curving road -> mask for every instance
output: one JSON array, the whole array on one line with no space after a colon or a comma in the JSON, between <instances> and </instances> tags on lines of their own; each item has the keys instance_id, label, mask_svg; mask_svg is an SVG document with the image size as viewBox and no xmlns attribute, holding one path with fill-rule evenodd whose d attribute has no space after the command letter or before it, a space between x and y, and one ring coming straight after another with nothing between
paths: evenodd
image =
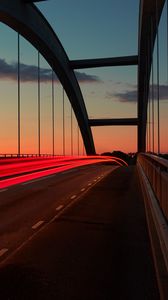
<instances>
[{"instance_id":1,"label":"curving road","mask_svg":"<svg viewBox=\"0 0 168 300\"><path fill-rule=\"evenodd\" d=\"M84 193L105 176L117 166L109 165L101 164L89 165L68 169L58 173L47 176L34 179L31 181L26 181L16 185L14 185L5 189L0 189L0 262L6 258L34 235L44 226L50 222L63 210L81 197Z\"/></svg>"}]
</instances>

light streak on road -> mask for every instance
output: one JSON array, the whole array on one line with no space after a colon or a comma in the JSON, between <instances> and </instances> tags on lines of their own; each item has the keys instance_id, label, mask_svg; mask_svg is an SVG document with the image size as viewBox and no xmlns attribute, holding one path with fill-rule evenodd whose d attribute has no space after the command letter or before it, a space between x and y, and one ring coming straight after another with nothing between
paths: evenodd
<instances>
[{"instance_id":1,"label":"light streak on road","mask_svg":"<svg viewBox=\"0 0 168 300\"><path fill-rule=\"evenodd\" d=\"M20 158L10 159L3 159L3 164L0 163L0 190L14 185L39 179L43 177L48 176L69 170L86 165L99 163L106 162L116 163L120 165L127 165L124 161L115 157L99 156L86 156L74 157L68 156L70 157L63 157L58 159L56 158L27 158L29 159L23 158L23 160Z\"/></svg>"}]
</instances>

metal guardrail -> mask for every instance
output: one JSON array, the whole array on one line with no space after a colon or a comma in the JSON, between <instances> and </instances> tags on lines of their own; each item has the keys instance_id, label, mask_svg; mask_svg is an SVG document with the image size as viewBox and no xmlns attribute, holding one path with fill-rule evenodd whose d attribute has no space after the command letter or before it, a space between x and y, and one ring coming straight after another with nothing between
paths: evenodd
<instances>
[{"instance_id":1,"label":"metal guardrail","mask_svg":"<svg viewBox=\"0 0 168 300\"><path fill-rule=\"evenodd\" d=\"M20 158L35 157L56 157L54 156L60 157L58 156L62 157L64 155L60 155L46 154L39 154L41 155L37 154L19 154L21 155L17 154L0 154L0 158Z\"/></svg>"},{"instance_id":2,"label":"metal guardrail","mask_svg":"<svg viewBox=\"0 0 168 300\"><path fill-rule=\"evenodd\" d=\"M168 221L168 160L159 157L155 155L147 154L139 154L138 157L138 161L142 167L149 181L154 192L160 207L167 221Z\"/></svg>"}]
</instances>

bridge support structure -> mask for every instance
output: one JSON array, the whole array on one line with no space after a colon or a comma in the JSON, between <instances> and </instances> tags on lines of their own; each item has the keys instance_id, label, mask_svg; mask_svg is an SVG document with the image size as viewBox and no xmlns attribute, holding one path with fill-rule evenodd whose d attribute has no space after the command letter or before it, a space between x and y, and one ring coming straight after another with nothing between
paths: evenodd
<instances>
[{"instance_id":1,"label":"bridge support structure","mask_svg":"<svg viewBox=\"0 0 168 300\"><path fill-rule=\"evenodd\" d=\"M150 78L152 61L153 52L155 43L156 36L158 31L159 22L165 2L165 0L155 0L157 1L149 0L141 0L140 7L139 31L139 35L138 64L138 118L139 122L138 129L138 152L146 152L146 139L147 117L147 111L149 91Z\"/></svg>"},{"instance_id":2,"label":"bridge support structure","mask_svg":"<svg viewBox=\"0 0 168 300\"><path fill-rule=\"evenodd\" d=\"M69 60L67 55L64 49L55 33L47 21L41 13L33 3L26 3L26 1L17 0L13 1L9 0L0 0L0 21L1 21L9 26L19 33L29 41L43 56L57 75L60 81L64 88L68 98L71 103L74 112L82 135L87 155L88 154L95 154L95 149L92 134L90 127L88 123L88 117L83 98L80 88L73 70L70 66Z\"/></svg>"}]
</instances>

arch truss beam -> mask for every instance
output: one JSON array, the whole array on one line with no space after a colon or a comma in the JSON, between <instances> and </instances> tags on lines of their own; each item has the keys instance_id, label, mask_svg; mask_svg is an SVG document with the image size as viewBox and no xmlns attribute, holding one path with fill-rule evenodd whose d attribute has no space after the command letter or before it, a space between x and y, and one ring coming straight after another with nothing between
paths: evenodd
<instances>
[{"instance_id":1,"label":"arch truss beam","mask_svg":"<svg viewBox=\"0 0 168 300\"><path fill-rule=\"evenodd\" d=\"M90 59L76 60L72 60L70 61L70 65L72 69L79 69L90 68L105 67L118 66L122 66L137 65L138 63L138 56L134 55L136 56L115 57L111 58L104 58Z\"/></svg>"},{"instance_id":2,"label":"arch truss beam","mask_svg":"<svg viewBox=\"0 0 168 300\"><path fill-rule=\"evenodd\" d=\"M92 126L137 126L138 124L138 119L136 118L120 118L118 119L90 119L89 121L89 125Z\"/></svg>"}]
</instances>

